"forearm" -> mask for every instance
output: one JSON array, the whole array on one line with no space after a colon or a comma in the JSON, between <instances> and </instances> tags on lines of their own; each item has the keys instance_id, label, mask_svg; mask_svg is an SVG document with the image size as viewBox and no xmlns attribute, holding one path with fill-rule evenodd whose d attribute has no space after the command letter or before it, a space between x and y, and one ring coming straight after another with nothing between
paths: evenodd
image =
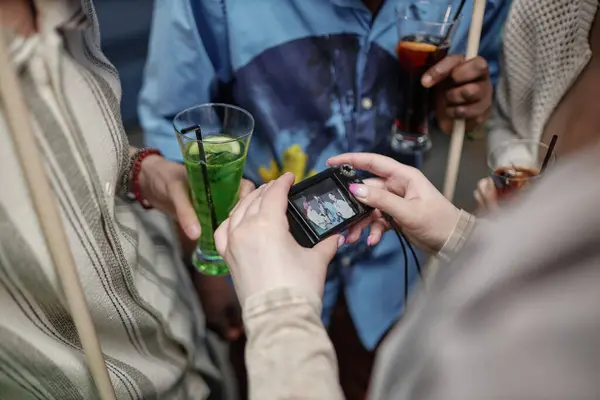
<instances>
[{"instance_id":1,"label":"forearm","mask_svg":"<svg viewBox=\"0 0 600 400\"><path fill-rule=\"evenodd\" d=\"M247 300L244 309L244 319L248 340L246 350L246 360L249 378L250 398L260 400L308 399L329 400L344 399L338 380L337 363L334 350L320 318L322 304L320 299L315 295L292 288L279 288L255 295Z\"/></svg>"}]
</instances>

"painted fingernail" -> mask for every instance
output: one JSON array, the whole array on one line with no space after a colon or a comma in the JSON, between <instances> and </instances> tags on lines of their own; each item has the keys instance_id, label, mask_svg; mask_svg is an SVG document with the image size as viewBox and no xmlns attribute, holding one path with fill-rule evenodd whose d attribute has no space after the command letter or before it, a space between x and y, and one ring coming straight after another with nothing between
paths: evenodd
<instances>
[{"instance_id":1,"label":"painted fingernail","mask_svg":"<svg viewBox=\"0 0 600 400\"><path fill-rule=\"evenodd\" d=\"M363 185L355 184L351 184L349 187L350 192L356 196L356 197L366 199L369 193L367 188Z\"/></svg>"},{"instance_id":2,"label":"painted fingernail","mask_svg":"<svg viewBox=\"0 0 600 400\"><path fill-rule=\"evenodd\" d=\"M344 245L346 240L344 236L340 236L338 239L338 244L337 242L338 248L340 248Z\"/></svg>"},{"instance_id":3,"label":"painted fingernail","mask_svg":"<svg viewBox=\"0 0 600 400\"><path fill-rule=\"evenodd\" d=\"M201 233L201 229L199 224L192 224L185 228L186 235L191 239L196 239L200 237Z\"/></svg>"},{"instance_id":4,"label":"painted fingernail","mask_svg":"<svg viewBox=\"0 0 600 400\"><path fill-rule=\"evenodd\" d=\"M367 240L367 244L368 246L372 246L373 239L371 235L369 236L368 236Z\"/></svg>"}]
</instances>

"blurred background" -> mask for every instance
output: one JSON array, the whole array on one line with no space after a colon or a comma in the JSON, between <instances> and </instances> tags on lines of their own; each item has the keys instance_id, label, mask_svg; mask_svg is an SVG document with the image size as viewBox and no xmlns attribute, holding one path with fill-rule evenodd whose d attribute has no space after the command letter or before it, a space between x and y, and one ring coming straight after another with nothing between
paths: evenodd
<instances>
[{"instance_id":1,"label":"blurred background","mask_svg":"<svg viewBox=\"0 0 600 400\"><path fill-rule=\"evenodd\" d=\"M139 146L143 144L137 116L137 98L141 85L148 46L148 41L153 8L153 0L95 0L102 36L102 45L105 53L120 73L123 92L121 104L123 120L132 145ZM457 184L455 203L458 207L471 211L475 208L473 192L479 179L488 175L485 159L486 149L482 134L478 134L476 138L465 141L459 180ZM443 184L449 141L448 137L440 133L432 134L433 148L426 156L423 171L440 190Z\"/></svg>"},{"instance_id":2,"label":"blurred background","mask_svg":"<svg viewBox=\"0 0 600 400\"><path fill-rule=\"evenodd\" d=\"M100 23L103 49L106 55L112 62L120 73L123 92L122 104L122 115L126 130L136 130L138 123L136 107L137 97L141 86L144 64L146 59L153 6L153 0L95 0L95 5Z\"/></svg>"}]
</instances>

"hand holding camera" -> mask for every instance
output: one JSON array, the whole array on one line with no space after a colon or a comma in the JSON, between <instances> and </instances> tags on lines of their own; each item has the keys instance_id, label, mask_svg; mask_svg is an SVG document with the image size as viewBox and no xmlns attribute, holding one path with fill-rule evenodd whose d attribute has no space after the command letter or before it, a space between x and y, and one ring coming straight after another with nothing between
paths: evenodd
<instances>
[{"instance_id":1,"label":"hand holding camera","mask_svg":"<svg viewBox=\"0 0 600 400\"><path fill-rule=\"evenodd\" d=\"M403 165L390 158L375 154L355 153L333 157L327 162L334 167L291 187L295 178L289 173L259 188L240 201L226 221L220 225L215 234L216 246L231 270L241 303L254 294L279 287L296 287L322 296L327 266L345 240L339 233L348 230L347 243L357 242L362 230L370 226L369 245L375 245L390 226L384 215L388 214L403 231L409 239L427 251L436 252L440 250L455 227L460 213L417 169ZM379 176L361 182L352 166Z\"/></svg>"},{"instance_id":2,"label":"hand holding camera","mask_svg":"<svg viewBox=\"0 0 600 400\"><path fill-rule=\"evenodd\" d=\"M372 173L378 177L365 180L364 184L350 185L350 192L362 203L376 209L370 216L352 227L347 236L347 243L353 243L359 239L361 231L370 225L369 245L374 245L378 243L383 233L391 227L382 213L388 214L402 230L409 240L428 252L437 253L452 233L459 217L460 211L444 197L422 173L415 168L404 165L390 158L376 154L362 153L347 153L328 159L328 165L352 164L355 168Z\"/></svg>"},{"instance_id":3,"label":"hand holding camera","mask_svg":"<svg viewBox=\"0 0 600 400\"><path fill-rule=\"evenodd\" d=\"M293 287L301 289L321 297L323 293L327 266L343 241L343 237L334 234L310 249L300 246L290 232L286 212L288 208L288 195L294 181L294 174L288 173L278 179L260 187L240 201L226 221L221 224L215 233L215 241L218 252L223 256L232 274L240 302L243 306L246 300L254 294L280 287Z\"/></svg>"}]
</instances>

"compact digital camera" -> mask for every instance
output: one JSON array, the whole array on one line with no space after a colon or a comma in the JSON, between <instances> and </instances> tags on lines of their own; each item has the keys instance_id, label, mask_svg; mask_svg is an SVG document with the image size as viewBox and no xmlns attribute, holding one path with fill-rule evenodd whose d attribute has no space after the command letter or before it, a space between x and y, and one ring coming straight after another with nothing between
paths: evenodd
<instances>
[{"instance_id":1,"label":"compact digital camera","mask_svg":"<svg viewBox=\"0 0 600 400\"><path fill-rule=\"evenodd\" d=\"M372 208L359 202L348 189L352 183L359 184L363 183L353 166L347 164L328 169L293 186L288 194L288 206L287 215L291 233L299 244L304 247L311 248L321 241L330 236L344 231L370 214Z\"/></svg>"}]
</instances>

